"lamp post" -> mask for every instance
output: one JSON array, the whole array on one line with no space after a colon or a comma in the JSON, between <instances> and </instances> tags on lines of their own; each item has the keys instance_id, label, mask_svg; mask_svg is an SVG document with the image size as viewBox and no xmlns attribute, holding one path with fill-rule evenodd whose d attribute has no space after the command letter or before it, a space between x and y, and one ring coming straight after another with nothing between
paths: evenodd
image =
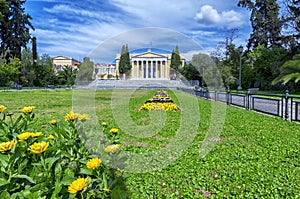
<instances>
[{"instance_id":1,"label":"lamp post","mask_svg":"<svg viewBox=\"0 0 300 199\"><path fill-rule=\"evenodd\" d=\"M237 90L240 91L242 90L241 82L242 84L241 79L242 73L241 75L242 69L242 60L243 46L239 46L238 49L239 53L240 53L239 68L239 84Z\"/></svg>"}]
</instances>

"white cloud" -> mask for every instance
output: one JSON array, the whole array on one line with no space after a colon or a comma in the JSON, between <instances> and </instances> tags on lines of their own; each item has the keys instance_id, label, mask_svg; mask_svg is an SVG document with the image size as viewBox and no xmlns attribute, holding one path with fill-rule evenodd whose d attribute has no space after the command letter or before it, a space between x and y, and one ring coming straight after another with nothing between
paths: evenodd
<instances>
[{"instance_id":1,"label":"white cloud","mask_svg":"<svg viewBox=\"0 0 300 199\"><path fill-rule=\"evenodd\" d=\"M218 26L231 28L235 28L239 27L243 25L242 16L241 14L233 10L228 11L224 11L220 13L214 8L209 5L205 5L201 7L199 12L197 12L195 17L196 21L200 24L203 24L207 26Z\"/></svg>"}]
</instances>

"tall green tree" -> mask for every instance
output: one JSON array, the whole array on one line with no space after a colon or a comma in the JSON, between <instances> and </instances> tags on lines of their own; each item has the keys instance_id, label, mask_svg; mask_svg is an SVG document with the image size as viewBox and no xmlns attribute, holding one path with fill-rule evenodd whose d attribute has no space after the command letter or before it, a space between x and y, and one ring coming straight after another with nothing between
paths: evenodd
<instances>
[{"instance_id":1,"label":"tall green tree","mask_svg":"<svg viewBox=\"0 0 300 199\"><path fill-rule=\"evenodd\" d=\"M282 23L279 17L279 6L275 0L239 0L238 6L244 7L250 10L251 14L250 19L252 28L252 32L248 41L248 46L247 44L248 49L255 48L260 44L267 48L275 46L276 47L280 46L280 36Z\"/></svg>"},{"instance_id":2,"label":"tall green tree","mask_svg":"<svg viewBox=\"0 0 300 199\"><path fill-rule=\"evenodd\" d=\"M5 14L8 12L9 4L7 0L0 0L0 22L3 22L4 18L3 19L4 15Z\"/></svg>"},{"instance_id":3,"label":"tall green tree","mask_svg":"<svg viewBox=\"0 0 300 199\"><path fill-rule=\"evenodd\" d=\"M75 80L77 75L78 70L68 66L64 66L62 70L58 71L57 76L56 84L63 85L71 86L75 84Z\"/></svg>"},{"instance_id":4,"label":"tall green tree","mask_svg":"<svg viewBox=\"0 0 300 199\"><path fill-rule=\"evenodd\" d=\"M195 66L192 65L192 63L185 63L184 67L182 68L182 72L181 72L184 77L188 80L198 80L201 84L202 80L202 76L201 76L199 71L197 70Z\"/></svg>"},{"instance_id":5,"label":"tall green tree","mask_svg":"<svg viewBox=\"0 0 300 199\"><path fill-rule=\"evenodd\" d=\"M200 53L198 54L193 55L191 62L191 63L199 72L201 76L202 80L202 82L200 82L200 85L218 88L222 87L222 81L221 76L219 72L213 59L207 54Z\"/></svg>"},{"instance_id":6,"label":"tall green tree","mask_svg":"<svg viewBox=\"0 0 300 199\"><path fill-rule=\"evenodd\" d=\"M283 15L282 17L284 33L283 34L283 42L289 47L290 47L291 52L293 55L299 53L300 51L300 17L299 19L300 13L300 0L285 0L282 4L283 8L282 9Z\"/></svg>"},{"instance_id":7,"label":"tall green tree","mask_svg":"<svg viewBox=\"0 0 300 199\"><path fill-rule=\"evenodd\" d=\"M32 57L32 53L31 49L27 48L29 49L23 49L21 53L21 55L22 65L20 69L20 73L18 83L24 86L34 86L34 82L36 78L35 69L33 63Z\"/></svg>"},{"instance_id":8,"label":"tall green tree","mask_svg":"<svg viewBox=\"0 0 300 199\"><path fill-rule=\"evenodd\" d=\"M90 59L89 57L85 57L83 60L83 62L78 66L79 70L77 76L77 80L82 81L90 81L94 79L93 74L94 76L94 64Z\"/></svg>"},{"instance_id":9,"label":"tall green tree","mask_svg":"<svg viewBox=\"0 0 300 199\"><path fill-rule=\"evenodd\" d=\"M277 86L272 86L271 83L279 74L279 70L280 68L284 62L287 56L287 54L283 48L276 48L268 49L262 45L258 45L252 52L248 54L250 60L254 60L252 61L255 77L255 81L254 85L255 87L259 87L263 90L273 90L278 89L280 89L275 87Z\"/></svg>"},{"instance_id":10,"label":"tall green tree","mask_svg":"<svg viewBox=\"0 0 300 199\"><path fill-rule=\"evenodd\" d=\"M17 82L18 76L19 72L20 74L21 63L19 59L17 58L15 58L15 59L8 63L6 63L6 61L1 62L0 65L0 86L13 86L13 84Z\"/></svg>"},{"instance_id":11,"label":"tall green tree","mask_svg":"<svg viewBox=\"0 0 300 199\"><path fill-rule=\"evenodd\" d=\"M119 73L122 74L124 79L126 78L126 74L128 75L129 71L130 73L131 68L130 61L130 57L127 43L126 45L123 45L122 48L120 57L119 68Z\"/></svg>"},{"instance_id":12,"label":"tall green tree","mask_svg":"<svg viewBox=\"0 0 300 199\"><path fill-rule=\"evenodd\" d=\"M300 54L298 54L294 56L293 59L286 61L280 69L280 73L279 76L272 81L272 84L275 85L276 83L283 82L283 84L285 84L292 80L294 80L296 84L300 79Z\"/></svg>"},{"instance_id":13,"label":"tall green tree","mask_svg":"<svg viewBox=\"0 0 300 199\"><path fill-rule=\"evenodd\" d=\"M180 55L179 48L176 44L175 51L174 49L172 50L171 61L170 67L176 71L179 71L181 68L181 64Z\"/></svg>"},{"instance_id":14,"label":"tall green tree","mask_svg":"<svg viewBox=\"0 0 300 199\"><path fill-rule=\"evenodd\" d=\"M51 58L48 54L44 53L46 54L42 54L42 56L38 58L36 66L35 64L33 64L36 77L34 84L36 86L41 86L54 85L55 83L56 75L55 75L52 63L52 59Z\"/></svg>"},{"instance_id":15,"label":"tall green tree","mask_svg":"<svg viewBox=\"0 0 300 199\"><path fill-rule=\"evenodd\" d=\"M22 48L26 48L27 43L31 40L30 32L30 28L34 30L34 28L30 21L32 18L30 15L25 13L24 5L27 0L9 0L9 7L8 12L3 14L3 21L0 20L0 32L1 32L0 36L1 44L0 46L1 52L5 52L9 50L10 57L16 57L21 59L21 52Z\"/></svg>"}]
</instances>

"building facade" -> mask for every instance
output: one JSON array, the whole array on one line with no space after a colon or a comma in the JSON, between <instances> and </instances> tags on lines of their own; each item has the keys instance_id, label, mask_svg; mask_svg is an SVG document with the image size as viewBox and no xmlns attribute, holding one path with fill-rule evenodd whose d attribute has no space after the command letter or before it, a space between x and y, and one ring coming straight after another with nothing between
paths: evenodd
<instances>
[{"instance_id":1,"label":"building facade","mask_svg":"<svg viewBox=\"0 0 300 199\"><path fill-rule=\"evenodd\" d=\"M170 74L171 57L172 53L167 53L163 54L152 52L150 48L147 53L146 52L138 54L130 54L130 62L131 66L130 79L135 80L140 80L144 79L151 80L167 80L171 79ZM119 69L120 55L121 54L117 54L116 57L116 67L117 73L119 72L118 67ZM180 55L182 67L184 65L185 59L184 57L181 53Z\"/></svg>"},{"instance_id":2,"label":"building facade","mask_svg":"<svg viewBox=\"0 0 300 199\"><path fill-rule=\"evenodd\" d=\"M96 76L99 79L115 79L119 76L117 76L116 64L95 64L95 68L97 73Z\"/></svg>"},{"instance_id":3,"label":"building facade","mask_svg":"<svg viewBox=\"0 0 300 199\"><path fill-rule=\"evenodd\" d=\"M72 58L71 58L64 56L57 56L52 58L53 66L53 67L55 71L56 72L63 69L63 68L67 66L68 67L74 68L74 69L78 68L78 65L82 62L79 62L79 61Z\"/></svg>"}]
</instances>

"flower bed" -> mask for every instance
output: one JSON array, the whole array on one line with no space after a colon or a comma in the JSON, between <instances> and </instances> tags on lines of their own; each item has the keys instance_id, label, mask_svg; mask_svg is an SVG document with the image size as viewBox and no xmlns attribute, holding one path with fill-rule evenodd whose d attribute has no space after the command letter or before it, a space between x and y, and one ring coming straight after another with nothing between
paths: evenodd
<instances>
[{"instance_id":1,"label":"flower bed","mask_svg":"<svg viewBox=\"0 0 300 199\"><path fill-rule=\"evenodd\" d=\"M170 97L167 93L166 91L160 90L156 92L152 98L143 103L144 104L140 106L138 110L140 111L142 110L146 110L151 111L149 110L164 111L176 111L180 110L180 109Z\"/></svg>"}]
</instances>

